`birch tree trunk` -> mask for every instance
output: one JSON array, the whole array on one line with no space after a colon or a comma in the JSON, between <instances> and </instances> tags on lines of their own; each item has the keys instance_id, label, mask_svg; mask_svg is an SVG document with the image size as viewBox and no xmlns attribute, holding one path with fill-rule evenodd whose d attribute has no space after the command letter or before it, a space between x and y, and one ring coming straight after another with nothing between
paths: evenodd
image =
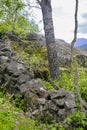
<instances>
[{"instance_id":1,"label":"birch tree trunk","mask_svg":"<svg viewBox=\"0 0 87 130\"><path fill-rule=\"evenodd\" d=\"M75 15L74 16L75 20L74 18L75 22L74 35L74 37L71 43L71 57L70 58L71 64L72 66L73 58L73 51L74 45L77 39L77 35L78 25L78 0L74 1L76 2L75 9Z\"/></svg>"},{"instance_id":2,"label":"birch tree trunk","mask_svg":"<svg viewBox=\"0 0 87 130\"><path fill-rule=\"evenodd\" d=\"M59 70L58 58L57 54L55 41L54 28L53 24L52 13L51 0L40 0L42 1L38 0L37 0L41 7L43 19L44 27L46 42L48 56L48 60L50 73L51 78L54 79L59 78L60 73Z\"/></svg>"},{"instance_id":3,"label":"birch tree trunk","mask_svg":"<svg viewBox=\"0 0 87 130\"><path fill-rule=\"evenodd\" d=\"M77 63L73 64L75 65L74 76L74 88L76 95L77 98L81 108L80 108L82 112L85 112L86 114L85 108L87 107L84 103L81 97L80 93L78 89L78 68ZM74 37L71 43L71 70L72 68L72 63L74 62L73 59L73 51L74 45L77 39L77 35L78 23L78 0L75 0L76 3L75 8L75 16L74 14L75 22L75 26L74 33Z\"/></svg>"}]
</instances>

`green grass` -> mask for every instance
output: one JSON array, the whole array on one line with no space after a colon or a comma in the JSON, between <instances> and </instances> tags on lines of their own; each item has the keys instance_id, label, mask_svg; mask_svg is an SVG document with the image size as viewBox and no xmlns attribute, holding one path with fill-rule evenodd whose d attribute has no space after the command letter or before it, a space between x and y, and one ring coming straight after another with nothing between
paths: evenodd
<instances>
[{"instance_id":1,"label":"green grass","mask_svg":"<svg viewBox=\"0 0 87 130\"><path fill-rule=\"evenodd\" d=\"M10 96L4 95L1 91L0 93L0 130L56 130L56 124L52 125L50 125L46 123L47 124L42 124L39 120L39 123L37 120L30 118L29 113L30 112L25 113L21 110L20 109L15 107L15 104L10 102Z\"/></svg>"},{"instance_id":2,"label":"green grass","mask_svg":"<svg viewBox=\"0 0 87 130\"><path fill-rule=\"evenodd\" d=\"M16 103L12 102L10 95L2 94L4 93L0 92L0 130L57 130L57 126L58 128L58 130L64 130L63 125L60 125L56 123L52 124L44 123L44 124L39 121L39 122L36 120L32 118L30 118L29 112L25 113L21 109L21 107L20 100L17 100L20 99L20 98L19 95L17 99L16 100ZM61 87L65 89L73 91L73 76L67 71L62 71L61 74L60 80L58 81L54 81L55 83L56 84ZM78 73L78 88L83 99L85 99L87 102L87 71L85 70L79 70ZM81 114L76 113L78 114L73 115L67 118L71 121L72 123L74 118L77 122L77 123L82 119L81 123L83 121L85 121L84 118L79 117L81 116L77 116ZM47 90L51 90L54 89L52 85L48 82L44 80L42 80L43 85ZM80 123L81 125L82 130L85 130L85 127L82 126L84 125ZM18 105L16 104L20 104L20 107L18 108L14 105Z\"/></svg>"},{"instance_id":3,"label":"green grass","mask_svg":"<svg viewBox=\"0 0 87 130\"><path fill-rule=\"evenodd\" d=\"M61 76L59 80L56 80L54 81L56 85L57 85L61 88L63 88L67 90L73 91L74 93L74 86L73 88L74 84L74 74L71 74L68 70L66 71L61 71ZM78 72L78 81L77 86L82 98L87 102L87 70L85 69L79 69Z\"/></svg>"}]
</instances>

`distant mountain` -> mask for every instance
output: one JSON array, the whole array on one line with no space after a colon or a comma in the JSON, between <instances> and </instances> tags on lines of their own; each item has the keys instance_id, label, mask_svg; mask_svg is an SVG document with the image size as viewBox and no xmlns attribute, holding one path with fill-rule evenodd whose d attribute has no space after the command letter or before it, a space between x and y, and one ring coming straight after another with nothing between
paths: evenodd
<instances>
[{"instance_id":1,"label":"distant mountain","mask_svg":"<svg viewBox=\"0 0 87 130\"><path fill-rule=\"evenodd\" d=\"M87 51L87 39L83 38L78 38L76 42L75 43L75 47L78 48L86 49Z\"/></svg>"},{"instance_id":2,"label":"distant mountain","mask_svg":"<svg viewBox=\"0 0 87 130\"><path fill-rule=\"evenodd\" d=\"M80 48L87 50L87 44L84 44L79 47Z\"/></svg>"}]
</instances>

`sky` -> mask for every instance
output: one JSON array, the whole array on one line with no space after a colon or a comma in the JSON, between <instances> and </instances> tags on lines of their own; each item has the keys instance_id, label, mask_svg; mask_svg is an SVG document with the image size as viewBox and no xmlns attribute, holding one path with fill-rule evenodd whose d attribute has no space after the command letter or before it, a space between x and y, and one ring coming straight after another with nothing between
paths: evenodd
<instances>
[{"instance_id":1,"label":"sky","mask_svg":"<svg viewBox=\"0 0 87 130\"><path fill-rule=\"evenodd\" d=\"M55 37L59 39L62 39L69 43L72 41L73 37L74 33L73 35L74 27L74 21L75 5L75 0L51 0L52 8L52 12L54 25ZM87 38L87 0L79 0L78 16L78 26L79 24L78 29L78 38ZM40 9L34 9L34 11L37 23L39 23L39 27L40 27L42 33L44 32L43 27L42 18L42 14Z\"/></svg>"}]
</instances>

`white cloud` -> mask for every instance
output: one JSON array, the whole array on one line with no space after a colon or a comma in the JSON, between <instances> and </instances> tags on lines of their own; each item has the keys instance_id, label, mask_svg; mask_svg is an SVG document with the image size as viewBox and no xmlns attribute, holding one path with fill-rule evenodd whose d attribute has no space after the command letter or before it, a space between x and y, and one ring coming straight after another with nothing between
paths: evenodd
<instances>
[{"instance_id":1,"label":"white cloud","mask_svg":"<svg viewBox=\"0 0 87 130\"><path fill-rule=\"evenodd\" d=\"M74 14L75 2L72 1L74 0L69 1L71 0L60 0L62 1L58 0L55 0L55 2L52 0L53 14L54 26L55 30L55 34L57 38L63 39L69 42L71 41L73 37L74 23ZM57 8L58 5L58 10ZM56 6L56 11L55 9Z\"/></svg>"},{"instance_id":2,"label":"white cloud","mask_svg":"<svg viewBox=\"0 0 87 130\"><path fill-rule=\"evenodd\" d=\"M83 34L82 33L78 33L78 37L81 38L82 38L82 37L87 39L87 33Z\"/></svg>"},{"instance_id":3,"label":"white cloud","mask_svg":"<svg viewBox=\"0 0 87 130\"><path fill-rule=\"evenodd\" d=\"M67 42L71 42L73 38L74 24L74 18L75 4L75 0L52 0L53 14L54 24L56 37L59 38L66 40ZM87 19L84 19L82 16L83 14L87 12L87 0L79 0L79 4L78 17L78 22L80 26L80 24L84 25L85 23L86 21L87 23ZM85 34L87 33L83 34L80 32L79 34L78 32L78 37L82 37L87 38L87 34ZM58 6L58 11L57 9Z\"/></svg>"},{"instance_id":4,"label":"white cloud","mask_svg":"<svg viewBox=\"0 0 87 130\"><path fill-rule=\"evenodd\" d=\"M52 4L53 14L54 27L56 38L64 39L65 41L70 42L71 42L73 38L74 24L74 18L75 4L75 0L52 0ZM84 26L84 24L87 20L87 19L83 18L83 16L81 16L87 12L87 0L79 0L79 6L78 19L79 25L83 24ZM42 21L42 15L40 10L37 11L37 9L35 9L35 15L37 19L38 23L41 19ZM82 34L80 31L78 34L78 37L82 37L87 38L87 34L85 33L86 34ZM42 29L43 28L43 24L41 23L39 23L39 25Z\"/></svg>"}]
</instances>

